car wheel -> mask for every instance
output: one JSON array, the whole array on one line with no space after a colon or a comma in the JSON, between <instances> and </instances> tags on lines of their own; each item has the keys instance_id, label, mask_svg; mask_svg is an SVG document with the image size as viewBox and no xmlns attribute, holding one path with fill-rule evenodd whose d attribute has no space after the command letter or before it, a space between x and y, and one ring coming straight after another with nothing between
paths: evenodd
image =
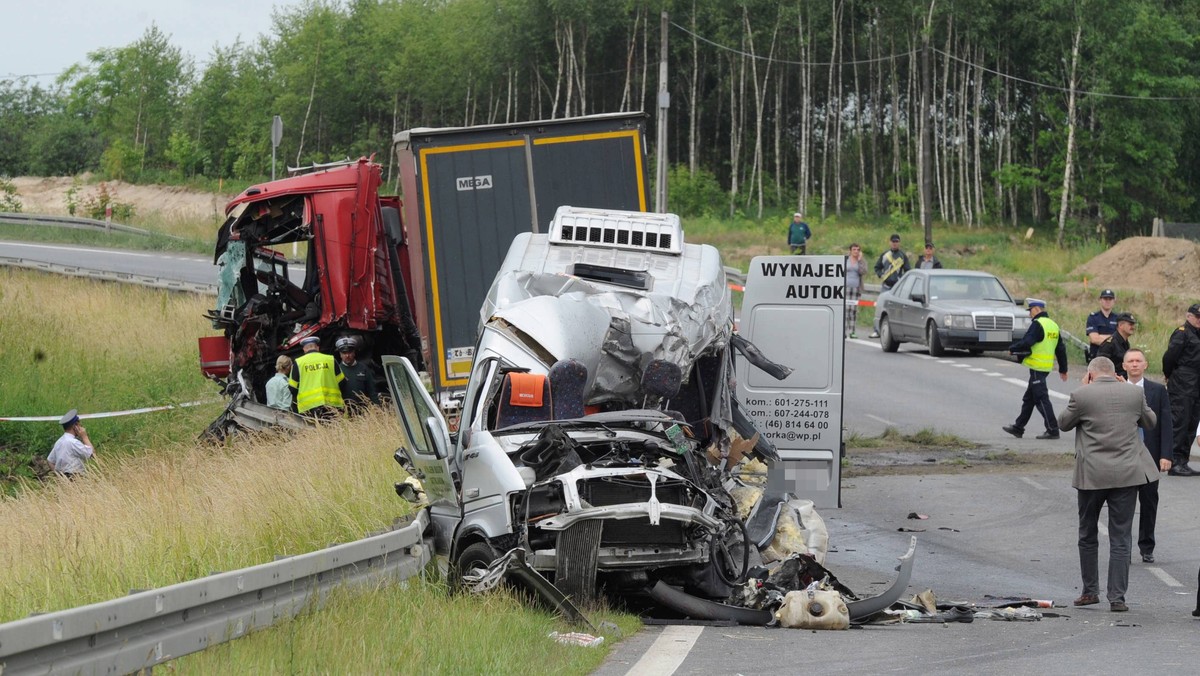
<instances>
[{"instance_id":1,"label":"car wheel","mask_svg":"<svg viewBox=\"0 0 1200 676\"><path fill-rule=\"evenodd\" d=\"M883 317L880 323L880 343L884 352L897 352L900 343L894 339L890 325L890 321L887 317Z\"/></svg>"},{"instance_id":2,"label":"car wheel","mask_svg":"<svg viewBox=\"0 0 1200 676\"><path fill-rule=\"evenodd\" d=\"M927 342L930 356L937 357L942 357L945 353L945 349L941 342L940 338L935 325L932 322L927 325Z\"/></svg>"},{"instance_id":3,"label":"car wheel","mask_svg":"<svg viewBox=\"0 0 1200 676\"><path fill-rule=\"evenodd\" d=\"M497 559L497 555L493 547L487 541L473 543L461 551L455 559L450 575L451 589L462 590L464 586L463 579L464 575L486 569Z\"/></svg>"}]
</instances>

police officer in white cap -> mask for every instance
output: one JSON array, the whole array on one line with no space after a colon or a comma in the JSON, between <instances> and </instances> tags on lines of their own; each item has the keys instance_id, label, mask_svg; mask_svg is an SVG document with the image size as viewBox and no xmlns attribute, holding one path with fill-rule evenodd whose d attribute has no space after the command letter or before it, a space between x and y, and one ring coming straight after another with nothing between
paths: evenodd
<instances>
[{"instance_id":1,"label":"police officer in white cap","mask_svg":"<svg viewBox=\"0 0 1200 676\"><path fill-rule=\"evenodd\" d=\"M1004 431L1018 438L1022 437L1027 423L1035 409L1042 415L1046 428L1044 433L1037 435L1036 439L1051 440L1060 438L1059 426L1050 401L1046 380L1057 359L1061 380L1066 382L1068 376L1067 355L1065 346L1059 338L1060 331L1058 326L1049 316L1045 309L1045 301L1029 297L1027 304L1031 319L1031 323L1022 339L1010 345L1009 352L1023 358L1021 363L1029 368L1029 381L1023 399L1021 411L1013 425L1002 426Z\"/></svg>"},{"instance_id":2,"label":"police officer in white cap","mask_svg":"<svg viewBox=\"0 0 1200 676\"><path fill-rule=\"evenodd\" d=\"M72 409L59 420L65 432L56 442L47 459L55 471L69 478L85 472L85 461L94 456L95 452L87 432L81 423L76 409Z\"/></svg>"}]
</instances>

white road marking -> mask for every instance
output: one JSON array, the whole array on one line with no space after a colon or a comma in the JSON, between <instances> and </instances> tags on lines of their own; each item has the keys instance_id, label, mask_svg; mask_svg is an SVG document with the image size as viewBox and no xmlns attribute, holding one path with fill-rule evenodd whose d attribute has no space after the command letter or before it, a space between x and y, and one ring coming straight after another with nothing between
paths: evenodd
<instances>
[{"instance_id":1,"label":"white road marking","mask_svg":"<svg viewBox=\"0 0 1200 676\"><path fill-rule=\"evenodd\" d=\"M1146 568L1150 572L1165 584L1170 587L1181 587L1184 585L1171 576L1171 575L1161 568L1152 566Z\"/></svg>"},{"instance_id":2,"label":"white road marking","mask_svg":"<svg viewBox=\"0 0 1200 676\"><path fill-rule=\"evenodd\" d=\"M987 372L983 374L986 376L993 377L1003 377L1003 374L995 372Z\"/></svg>"},{"instance_id":3,"label":"white road marking","mask_svg":"<svg viewBox=\"0 0 1200 676\"><path fill-rule=\"evenodd\" d=\"M959 363L955 363L954 366L958 368L969 368L971 367L967 364Z\"/></svg>"},{"instance_id":4,"label":"white road marking","mask_svg":"<svg viewBox=\"0 0 1200 676\"><path fill-rule=\"evenodd\" d=\"M1005 377L1004 380L1006 382L1017 385L1024 388L1028 385L1028 382L1024 380L1020 380L1015 378Z\"/></svg>"},{"instance_id":5,"label":"white road marking","mask_svg":"<svg viewBox=\"0 0 1200 676\"><path fill-rule=\"evenodd\" d=\"M910 352L904 353L905 354L919 359L928 360L936 360L936 358L926 354Z\"/></svg>"},{"instance_id":6,"label":"white road marking","mask_svg":"<svg viewBox=\"0 0 1200 676\"><path fill-rule=\"evenodd\" d=\"M948 364L952 365L956 363L954 360L948 359L940 359L937 363L944 364Z\"/></svg>"},{"instance_id":7,"label":"white road marking","mask_svg":"<svg viewBox=\"0 0 1200 676\"><path fill-rule=\"evenodd\" d=\"M1020 477L1020 480L1035 488L1039 490L1047 490L1047 488L1041 484L1034 480L1027 477Z\"/></svg>"},{"instance_id":8,"label":"white road marking","mask_svg":"<svg viewBox=\"0 0 1200 676\"><path fill-rule=\"evenodd\" d=\"M881 347L878 343L863 339L859 339L846 339L846 343L852 343L869 347L873 347L877 349L881 349Z\"/></svg>"},{"instance_id":9,"label":"white road marking","mask_svg":"<svg viewBox=\"0 0 1200 676\"><path fill-rule=\"evenodd\" d=\"M886 419L870 414L865 414L867 417L889 426L896 426L896 423Z\"/></svg>"},{"instance_id":10,"label":"white road marking","mask_svg":"<svg viewBox=\"0 0 1200 676\"><path fill-rule=\"evenodd\" d=\"M1049 390L1049 396L1059 399L1064 400L1069 400L1071 395Z\"/></svg>"},{"instance_id":11,"label":"white road marking","mask_svg":"<svg viewBox=\"0 0 1200 676\"><path fill-rule=\"evenodd\" d=\"M979 372L981 373L986 371L986 369L977 367L971 367L973 368L969 368L969 371L974 372Z\"/></svg>"},{"instance_id":12,"label":"white road marking","mask_svg":"<svg viewBox=\"0 0 1200 676\"><path fill-rule=\"evenodd\" d=\"M669 676L674 673L686 658L692 647L703 631L703 626L665 626L663 631L637 663L627 672L627 676Z\"/></svg>"}]
</instances>

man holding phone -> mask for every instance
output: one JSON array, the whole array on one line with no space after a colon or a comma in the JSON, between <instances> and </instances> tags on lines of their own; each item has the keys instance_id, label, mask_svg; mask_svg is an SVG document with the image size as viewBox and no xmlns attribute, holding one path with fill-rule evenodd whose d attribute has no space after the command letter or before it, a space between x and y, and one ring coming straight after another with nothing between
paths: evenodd
<instances>
[{"instance_id":1,"label":"man holding phone","mask_svg":"<svg viewBox=\"0 0 1200 676\"><path fill-rule=\"evenodd\" d=\"M70 478L85 471L85 461L89 458L93 457L95 452L86 430L81 423L76 410L72 409L60 419L60 423L63 427L64 433L56 442L47 459L56 472Z\"/></svg>"}]
</instances>

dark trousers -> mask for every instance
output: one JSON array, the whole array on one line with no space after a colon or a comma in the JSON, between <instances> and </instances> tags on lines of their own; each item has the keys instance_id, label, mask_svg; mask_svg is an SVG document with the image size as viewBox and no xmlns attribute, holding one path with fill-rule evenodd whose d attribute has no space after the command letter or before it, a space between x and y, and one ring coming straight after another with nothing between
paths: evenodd
<instances>
[{"instance_id":1,"label":"dark trousers","mask_svg":"<svg viewBox=\"0 0 1200 676\"><path fill-rule=\"evenodd\" d=\"M1083 594L1098 595L1098 520L1102 506L1108 504L1109 555L1106 591L1108 602L1124 601L1128 583L1132 537L1132 525L1138 493L1138 486L1120 488L1087 490L1077 490L1078 510L1079 514L1078 541Z\"/></svg>"},{"instance_id":2,"label":"dark trousers","mask_svg":"<svg viewBox=\"0 0 1200 676\"><path fill-rule=\"evenodd\" d=\"M1189 395L1181 393L1169 392L1173 426L1173 465L1178 466L1189 462L1191 448L1196 438L1196 431L1200 423L1200 399L1195 394Z\"/></svg>"},{"instance_id":3,"label":"dark trousers","mask_svg":"<svg viewBox=\"0 0 1200 676\"><path fill-rule=\"evenodd\" d=\"M1153 554L1155 547L1154 533L1156 522L1156 515L1159 498L1159 481L1153 481L1138 487L1138 500L1140 511L1137 544L1141 555Z\"/></svg>"},{"instance_id":4,"label":"dark trousers","mask_svg":"<svg viewBox=\"0 0 1200 676\"><path fill-rule=\"evenodd\" d=\"M1058 423L1048 393L1047 379L1048 373L1030 369L1029 381L1023 397L1021 410L1014 425L1023 432L1035 409L1040 413L1043 418L1047 433L1059 433Z\"/></svg>"}]
</instances>

